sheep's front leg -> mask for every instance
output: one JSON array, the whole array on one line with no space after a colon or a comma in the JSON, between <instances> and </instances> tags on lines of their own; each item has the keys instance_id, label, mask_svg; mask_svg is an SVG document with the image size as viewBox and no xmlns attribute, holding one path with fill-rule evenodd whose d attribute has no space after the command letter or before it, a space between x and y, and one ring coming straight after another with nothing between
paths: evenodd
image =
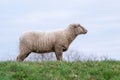
<instances>
[{"instance_id":1,"label":"sheep's front leg","mask_svg":"<svg viewBox=\"0 0 120 80\"><path fill-rule=\"evenodd\" d=\"M62 60L62 52L55 52L57 60Z\"/></svg>"},{"instance_id":2,"label":"sheep's front leg","mask_svg":"<svg viewBox=\"0 0 120 80\"><path fill-rule=\"evenodd\" d=\"M59 47L55 48L55 53L57 60L62 60L62 51L63 53L62 47Z\"/></svg>"}]
</instances>

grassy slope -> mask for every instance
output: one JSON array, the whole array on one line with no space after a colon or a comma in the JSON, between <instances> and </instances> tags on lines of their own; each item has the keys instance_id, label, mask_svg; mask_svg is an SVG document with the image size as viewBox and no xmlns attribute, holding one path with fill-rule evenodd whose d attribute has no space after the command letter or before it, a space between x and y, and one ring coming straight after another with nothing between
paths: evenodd
<instances>
[{"instance_id":1,"label":"grassy slope","mask_svg":"<svg viewBox=\"0 0 120 80\"><path fill-rule=\"evenodd\" d=\"M0 80L120 80L120 62L118 61L104 61L98 62L94 61L80 62L59 62L55 61L39 62L15 62L8 61L4 62L0 62Z\"/></svg>"}]
</instances>

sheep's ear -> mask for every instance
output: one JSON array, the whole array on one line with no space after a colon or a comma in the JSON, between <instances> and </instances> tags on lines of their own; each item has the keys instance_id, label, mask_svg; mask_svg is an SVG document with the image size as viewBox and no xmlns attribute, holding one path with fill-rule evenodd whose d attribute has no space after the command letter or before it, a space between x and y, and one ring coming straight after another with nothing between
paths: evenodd
<instances>
[{"instance_id":1,"label":"sheep's ear","mask_svg":"<svg viewBox=\"0 0 120 80\"><path fill-rule=\"evenodd\" d=\"M75 24L71 24L69 25L73 28L77 28L77 25Z\"/></svg>"},{"instance_id":2,"label":"sheep's ear","mask_svg":"<svg viewBox=\"0 0 120 80\"><path fill-rule=\"evenodd\" d=\"M77 25L75 24L72 25L74 26L72 27L77 28Z\"/></svg>"}]
</instances>

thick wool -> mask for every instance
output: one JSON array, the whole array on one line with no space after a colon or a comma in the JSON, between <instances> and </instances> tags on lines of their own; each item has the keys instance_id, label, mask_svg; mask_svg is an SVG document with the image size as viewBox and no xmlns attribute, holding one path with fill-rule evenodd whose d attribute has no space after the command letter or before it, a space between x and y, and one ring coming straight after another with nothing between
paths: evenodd
<instances>
[{"instance_id":1,"label":"thick wool","mask_svg":"<svg viewBox=\"0 0 120 80\"><path fill-rule=\"evenodd\" d=\"M39 53L43 54L41 53L54 52L55 52L57 60L62 60L62 52L66 51L69 47L69 46L74 39L80 34L86 34L87 32L88 31L79 24L70 24L68 27L63 30L48 32L44 32L34 31L26 32L23 34L22 35L20 38L19 49L20 52L18 56L17 57L17 61L22 61L32 52Z\"/></svg>"}]
</instances>

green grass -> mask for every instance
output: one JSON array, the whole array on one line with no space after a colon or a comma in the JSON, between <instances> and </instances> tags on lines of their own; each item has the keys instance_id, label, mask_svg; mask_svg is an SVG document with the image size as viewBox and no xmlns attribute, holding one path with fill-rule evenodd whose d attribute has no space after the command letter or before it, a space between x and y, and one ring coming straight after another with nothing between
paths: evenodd
<instances>
[{"instance_id":1,"label":"green grass","mask_svg":"<svg viewBox=\"0 0 120 80\"><path fill-rule=\"evenodd\" d=\"M7 61L3 62L0 62L0 80L120 80L120 62L118 61L93 61L79 62L81 61L76 62L72 62L56 61L37 62L20 62Z\"/></svg>"}]
</instances>

